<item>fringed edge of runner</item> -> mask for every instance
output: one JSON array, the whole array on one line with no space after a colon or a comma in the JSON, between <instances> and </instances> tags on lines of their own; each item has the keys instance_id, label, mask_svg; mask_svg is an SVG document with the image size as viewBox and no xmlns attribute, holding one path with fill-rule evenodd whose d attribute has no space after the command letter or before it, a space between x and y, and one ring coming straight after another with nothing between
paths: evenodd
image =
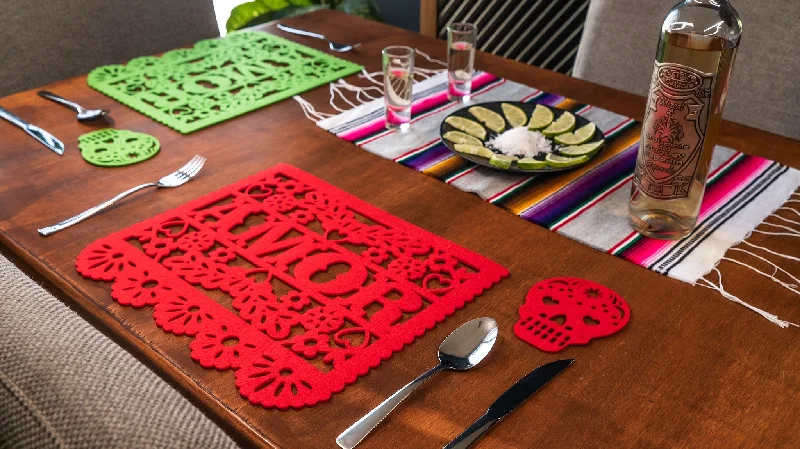
<instances>
[{"instance_id":1,"label":"fringed edge of runner","mask_svg":"<svg viewBox=\"0 0 800 449\"><path fill-rule=\"evenodd\" d=\"M758 227L764 227L778 229L779 231L755 229L734 245L728 251L712 269L697 281L696 285L718 291L725 298L743 306L782 328L787 328L791 326L800 327L798 324L781 319L777 316L751 304L726 290L723 284L723 275L718 266L723 260L746 268L774 282L800 297L800 279L765 256L769 255L788 260L800 261L800 257L779 252L747 241L753 233L777 236L786 236L794 238L800 238L800 221L794 220L778 215L778 211L790 212L800 217L800 212L788 204L800 204L800 192L795 191L784 204L771 213L767 218L775 218L783 223L762 222ZM744 253L761 261L772 268L771 274L735 258L731 253ZM738 246L745 245L755 250L762 251L767 254L763 256L752 251ZM712 272L716 273L718 279L714 281L708 277ZM789 281L779 279L779 275L785 276Z\"/></svg>"},{"instance_id":2,"label":"fringed edge of runner","mask_svg":"<svg viewBox=\"0 0 800 449\"><path fill-rule=\"evenodd\" d=\"M335 110L341 113L347 112L359 106L381 99L384 95L384 82L377 79L383 76L383 72L369 72L363 68L357 76L360 79L364 79L373 85L367 86L357 86L342 79L329 83L329 105ZM298 102L306 118L316 123L336 115L317 111L313 105L299 95L294 95L293 99ZM435 69L414 67L414 77L424 81L442 73L447 69ZM446 63L430 56L415 48L416 53L432 63L446 68ZM343 91L355 92L355 102L347 98ZM350 108L337 104L339 100Z\"/></svg>"}]
</instances>

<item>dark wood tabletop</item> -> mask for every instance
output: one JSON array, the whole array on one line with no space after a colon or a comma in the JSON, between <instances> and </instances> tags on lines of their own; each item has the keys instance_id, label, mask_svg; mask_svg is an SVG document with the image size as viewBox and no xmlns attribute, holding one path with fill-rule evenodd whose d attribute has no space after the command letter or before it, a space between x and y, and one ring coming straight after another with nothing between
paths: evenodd
<instances>
[{"instance_id":1,"label":"dark wood tabletop","mask_svg":"<svg viewBox=\"0 0 800 449\"><path fill-rule=\"evenodd\" d=\"M443 372L419 389L363 442L361 448L441 447L482 414L499 394L536 366L561 358L576 358L576 362L485 436L476 448L677 447L798 447L800 440L800 328L781 329L716 292L682 283L587 247L525 221L472 195L365 151L326 132L305 118L296 102L284 101L188 135L181 135L87 87L84 75L46 87L82 104L111 109L114 126L157 136L163 151L152 161L123 168L98 168L85 163L77 150L77 136L108 124L89 125L76 122L73 113L36 96L35 89L0 99L0 105L61 137L68 149L61 158L6 122L0 122L0 239L5 253L93 323L172 383L246 446L300 449L335 448L335 437L374 406L435 363L438 343L460 323L479 316L495 316L500 326L499 341L486 363L467 373ZM154 325L151 314L119 306L110 297L110 285L80 278L73 265L78 252L92 241L279 163L289 163L407 221L498 262L509 269L511 276L329 401L303 410L270 410L248 404L235 389L233 373L203 369L189 358L188 338L166 334ZM582 277L602 283L626 298L632 309L632 322L617 335L580 347L570 347L556 355L543 353L517 339L511 332L526 292L535 281L558 276ZM379 50L393 43L414 46L437 58L446 59L446 46L439 40L338 13L325 11L285 20L288 25L323 33L335 41L364 43L357 51L337 55L364 65L371 71L380 70ZM643 98L486 54L476 55L478 69L640 119L646 106ZM197 152L209 159L199 178L173 191L144 191L92 219L45 239L35 230L60 221L138 183L154 180L181 165ZM800 300L782 287L738 266L723 261L727 289L789 321L800 323ZM800 168L800 142L732 123L722 125L720 144ZM798 247L793 238L755 235L750 240L771 246ZM302 96L328 113L328 89L324 86ZM313 47L326 50L320 41L282 34L270 24L260 28ZM800 273L800 263L785 261L787 270Z\"/></svg>"}]
</instances>

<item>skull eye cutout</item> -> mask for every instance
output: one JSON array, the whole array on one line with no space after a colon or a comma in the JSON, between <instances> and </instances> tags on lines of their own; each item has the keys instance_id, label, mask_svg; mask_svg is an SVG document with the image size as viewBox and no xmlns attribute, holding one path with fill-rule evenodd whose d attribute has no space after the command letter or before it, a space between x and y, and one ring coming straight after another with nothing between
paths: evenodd
<instances>
[{"instance_id":1,"label":"skull eye cutout","mask_svg":"<svg viewBox=\"0 0 800 449\"><path fill-rule=\"evenodd\" d=\"M536 284L529 290L525 303L519 308L520 318L514 328L514 332L520 339L545 352L557 352L571 345L584 345L593 339L609 336L621 330L630 320L630 310L627 304L618 294L604 286L591 281L577 278L551 278Z\"/></svg>"}]
</instances>

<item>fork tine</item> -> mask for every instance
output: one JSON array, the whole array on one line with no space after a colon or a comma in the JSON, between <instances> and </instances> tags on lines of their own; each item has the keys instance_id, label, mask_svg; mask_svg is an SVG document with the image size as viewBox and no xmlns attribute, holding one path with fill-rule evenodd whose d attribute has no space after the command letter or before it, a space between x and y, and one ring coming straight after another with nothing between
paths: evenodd
<instances>
[{"instance_id":1,"label":"fork tine","mask_svg":"<svg viewBox=\"0 0 800 449\"><path fill-rule=\"evenodd\" d=\"M199 172L206 160L206 159L198 155L196 155L183 166L174 172L171 173L159 180L159 184L166 184L163 186L174 187L184 184L193 178Z\"/></svg>"},{"instance_id":2,"label":"fork tine","mask_svg":"<svg viewBox=\"0 0 800 449\"><path fill-rule=\"evenodd\" d=\"M192 176L191 174L196 168L200 162L201 158L199 156L195 156L195 157L177 171L176 173L187 176Z\"/></svg>"},{"instance_id":3,"label":"fork tine","mask_svg":"<svg viewBox=\"0 0 800 449\"><path fill-rule=\"evenodd\" d=\"M196 164L192 164L192 166L187 166L183 167L175 173L181 176L188 176L189 173L193 168Z\"/></svg>"},{"instance_id":4,"label":"fork tine","mask_svg":"<svg viewBox=\"0 0 800 449\"><path fill-rule=\"evenodd\" d=\"M191 170L187 170L187 176L192 177L196 176L203 167L205 162L206 162L206 158L200 157L195 165Z\"/></svg>"},{"instance_id":5,"label":"fork tine","mask_svg":"<svg viewBox=\"0 0 800 449\"><path fill-rule=\"evenodd\" d=\"M195 164L198 159L198 155L195 155L183 166L178 170L181 170L182 171Z\"/></svg>"},{"instance_id":6,"label":"fork tine","mask_svg":"<svg viewBox=\"0 0 800 449\"><path fill-rule=\"evenodd\" d=\"M197 164L199 155L195 155L192 159L179 169L178 170L179 172L183 172L184 173L189 171L190 170Z\"/></svg>"},{"instance_id":7,"label":"fork tine","mask_svg":"<svg viewBox=\"0 0 800 449\"><path fill-rule=\"evenodd\" d=\"M196 163L192 171L196 174L203 166L206 161L207 160L203 157L198 155Z\"/></svg>"}]
</instances>

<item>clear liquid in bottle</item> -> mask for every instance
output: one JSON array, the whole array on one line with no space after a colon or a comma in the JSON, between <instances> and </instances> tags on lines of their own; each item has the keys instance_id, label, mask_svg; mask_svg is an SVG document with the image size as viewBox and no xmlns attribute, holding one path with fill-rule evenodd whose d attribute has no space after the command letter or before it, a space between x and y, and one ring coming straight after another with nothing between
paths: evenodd
<instances>
[{"instance_id":1,"label":"clear liquid in bottle","mask_svg":"<svg viewBox=\"0 0 800 449\"><path fill-rule=\"evenodd\" d=\"M697 223L709 168L717 138L729 81L741 33L741 23L736 12L726 0L688 0L675 6L665 19L657 53L636 165L629 209L630 223L639 233L652 238L674 240L687 236Z\"/></svg>"}]
</instances>

